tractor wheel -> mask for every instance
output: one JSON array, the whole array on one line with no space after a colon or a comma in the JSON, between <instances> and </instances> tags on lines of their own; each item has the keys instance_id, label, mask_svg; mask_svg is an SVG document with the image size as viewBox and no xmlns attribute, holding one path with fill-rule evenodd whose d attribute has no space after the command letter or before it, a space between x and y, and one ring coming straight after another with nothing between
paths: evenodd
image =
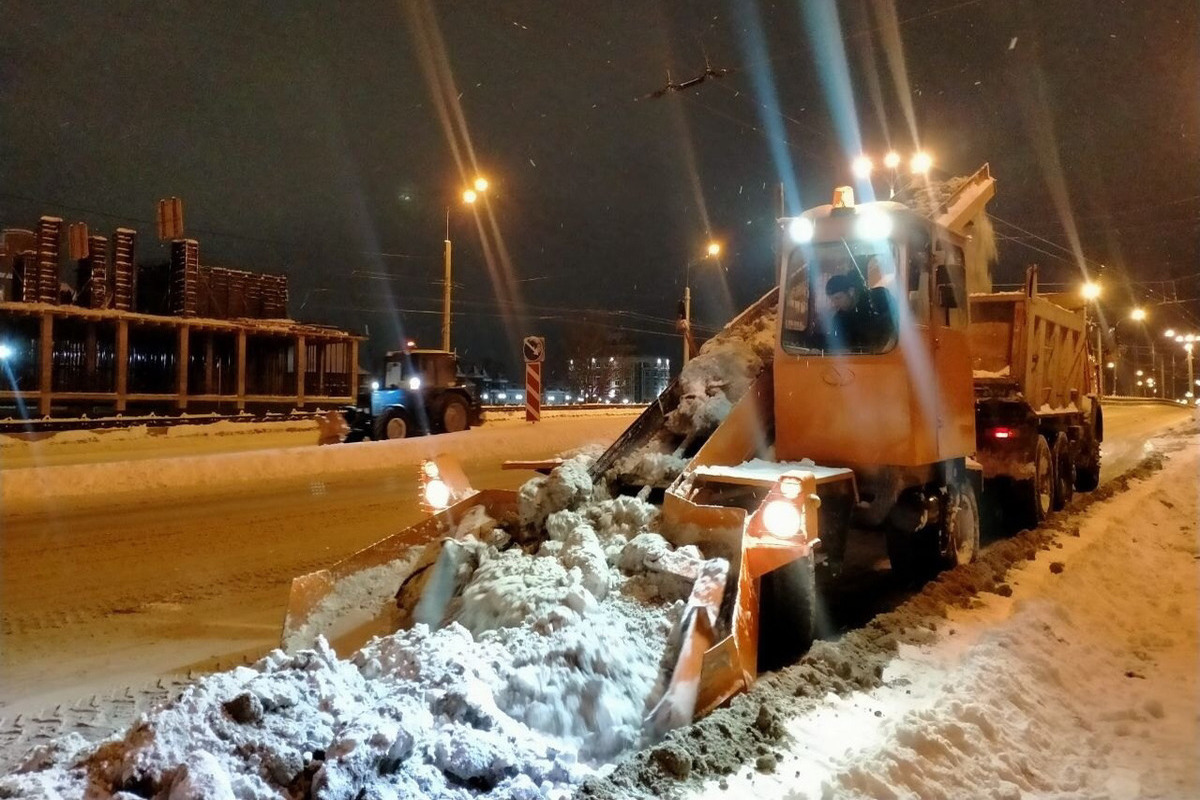
<instances>
[{"instance_id":1,"label":"tractor wheel","mask_svg":"<svg viewBox=\"0 0 1200 800\"><path fill-rule=\"evenodd\" d=\"M1053 501L1053 509L1058 510L1065 508L1072 500L1075 486L1077 479L1074 461L1066 434L1060 432L1055 439L1052 454L1055 467L1055 489Z\"/></svg>"},{"instance_id":2,"label":"tractor wheel","mask_svg":"<svg viewBox=\"0 0 1200 800\"><path fill-rule=\"evenodd\" d=\"M763 575L760 582L759 603L759 630L758 663L760 671L777 669L794 663L807 651L815 638L816 626L817 590L813 557L809 555Z\"/></svg>"},{"instance_id":3,"label":"tractor wheel","mask_svg":"<svg viewBox=\"0 0 1200 800\"><path fill-rule=\"evenodd\" d=\"M409 435L410 427L407 415L401 409L394 408L385 410L375 424L375 440L402 439Z\"/></svg>"},{"instance_id":4,"label":"tractor wheel","mask_svg":"<svg viewBox=\"0 0 1200 800\"><path fill-rule=\"evenodd\" d=\"M463 431L469 428L469 418L467 405L460 396L452 395L445 399L441 406L439 418L442 430L448 433Z\"/></svg>"}]
</instances>

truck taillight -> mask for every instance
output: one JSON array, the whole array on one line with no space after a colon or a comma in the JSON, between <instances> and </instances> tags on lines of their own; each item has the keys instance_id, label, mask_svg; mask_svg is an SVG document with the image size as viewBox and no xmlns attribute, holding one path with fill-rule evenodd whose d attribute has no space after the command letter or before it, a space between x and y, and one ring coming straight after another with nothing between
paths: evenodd
<instances>
[{"instance_id":1,"label":"truck taillight","mask_svg":"<svg viewBox=\"0 0 1200 800\"><path fill-rule=\"evenodd\" d=\"M1010 439L1015 437L1015 433L1014 429L1001 427L999 428L995 428L991 430L991 437L997 439Z\"/></svg>"}]
</instances>

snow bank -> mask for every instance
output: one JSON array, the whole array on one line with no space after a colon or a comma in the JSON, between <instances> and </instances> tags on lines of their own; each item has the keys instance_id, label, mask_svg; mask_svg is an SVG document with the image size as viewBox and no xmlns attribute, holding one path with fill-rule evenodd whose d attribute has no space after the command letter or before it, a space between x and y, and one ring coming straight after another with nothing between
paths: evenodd
<instances>
[{"instance_id":1,"label":"snow bank","mask_svg":"<svg viewBox=\"0 0 1200 800\"><path fill-rule=\"evenodd\" d=\"M657 532L658 509L631 497L610 498L585 480L591 459L581 455L525 487L523 525L510 536L485 514L475 513L459 527L466 537L453 542L461 591L451 598L434 626L422 624L371 640L348 659L340 659L323 638L300 652L274 651L254 665L202 678L171 703L143 717L123 736L89 749L72 740L56 750L33 753L15 774L0 781L2 797L312 798L316 800L371 798L564 797L617 753L646 744L644 720L665 687L675 655L673 640L691 581L655 568L666 554L700 564L704 558L695 546L675 549ZM413 554L340 583L298 642L321 622L349 611L373 613L417 563L431 564L431 553Z\"/></svg>"},{"instance_id":2,"label":"snow bank","mask_svg":"<svg viewBox=\"0 0 1200 800\"><path fill-rule=\"evenodd\" d=\"M190 497L204 493L230 494L251 490L266 481L322 478L418 464L424 459L445 453L465 462L540 457L575 446L584 441L609 441L623 430L637 412L626 412L624 416L582 417L544 420L533 426L527 423L497 424L458 433L381 442L369 442L323 447L316 446L316 424L312 423L311 446L102 463L4 470L0 488L0 503L8 513L20 513L70 501L102 503L129 502L130 497L185 495Z\"/></svg>"}]
</instances>

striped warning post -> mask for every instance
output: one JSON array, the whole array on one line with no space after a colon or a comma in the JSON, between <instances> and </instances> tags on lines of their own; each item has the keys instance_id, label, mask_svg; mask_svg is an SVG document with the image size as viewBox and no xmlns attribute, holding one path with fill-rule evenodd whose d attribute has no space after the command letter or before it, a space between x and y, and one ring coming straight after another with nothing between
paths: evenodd
<instances>
[{"instance_id":1,"label":"striped warning post","mask_svg":"<svg viewBox=\"0 0 1200 800\"><path fill-rule=\"evenodd\" d=\"M526 378L525 401L526 421L535 422L540 420L542 384L541 372L542 362L526 363Z\"/></svg>"}]
</instances>

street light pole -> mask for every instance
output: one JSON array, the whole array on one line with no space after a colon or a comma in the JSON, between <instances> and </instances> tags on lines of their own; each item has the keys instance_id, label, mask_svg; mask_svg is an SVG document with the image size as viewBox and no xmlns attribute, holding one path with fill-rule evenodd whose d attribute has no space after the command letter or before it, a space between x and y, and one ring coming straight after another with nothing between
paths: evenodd
<instances>
[{"instance_id":1,"label":"street light pole","mask_svg":"<svg viewBox=\"0 0 1200 800\"><path fill-rule=\"evenodd\" d=\"M444 246L444 278L442 328L442 350L450 352L451 340L451 312L452 290L452 245L450 237L450 207L446 206L446 220Z\"/></svg>"},{"instance_id":2,"label":"street light pole","mask_svg":"<svg viewBox=\"0 0 1200 800\"><path fill-rule=\"evenodd\" d=\"M450 234L450 206L447 204L445 216L444 261L443 307L442 318L442 350L448 352L451 348L451 315L452 293L452 246ZM473 189L469 188L463 191L462 196L463 202L468 205L474 204L480 195L488 189L489 183L484 177L476 177L473 183Z\"/></svg>"},{"instance_id":3,"label":"street light pole","mask_svg":"<svg viewBox=\"0 0 1200 800\"><path fill-rule=\"evenodd\" d=\"M685 286L683 308L683 364L686 365L692 356L691 348L694 338L691 327L690 269L695 259L688 258L685 267ZM721 244L715 241L710 241L706 248L706 258L717 258L721 251Z\"/></svg>"},{"instance_id":4,"label":"street light pole","mask_svg":"<svg viewBox=\"0 0 1200 800\"><path fill-rule=\"evenodd\" d=\"M1188 375L1188 391L1194 393L1195 382L1193 366L1193 351L1194 347L1192 342L1188 342L1184 346L1187 355Z\"/></svg>"}]
</instances>

